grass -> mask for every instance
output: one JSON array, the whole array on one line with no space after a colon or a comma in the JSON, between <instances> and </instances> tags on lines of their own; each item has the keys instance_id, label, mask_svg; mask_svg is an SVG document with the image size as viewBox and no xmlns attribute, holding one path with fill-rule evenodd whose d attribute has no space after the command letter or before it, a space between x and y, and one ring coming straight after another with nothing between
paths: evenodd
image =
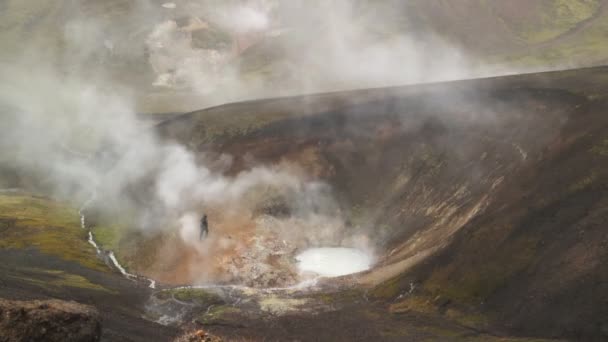
<instances>
[{"instance_id":1,"label":"grass","mask_svg":"<svg viewBox=\"0 0 608 342\"><path fill-rule=\"evenodd\" d=\"M515 67L519 66L526 67L536 67L562 63L591 64L598 63L604 61L608 58L608 41L604 38L608 32L608 19L604 16L599 16L590 26L568 39L560 40L556 41L551 45L530 51L526 51L505 55L499 58L502 62Z\"/></svg>"},{"instance_id":2,"label":"grass","mask_svg":"<svg viewBox=\"0 0 608 342\"><path fill-rule=\"evenodd\" d=\"M188 288L183 289L174 289L165 291L173 295L174 298L181 301L195 304L200 305L220 305L225 304L224 300L218 295L202 289Z\"/></svg>"},{"instance_id":3,"label":"grass","mask_svg":"<svg viewBox=\"0 0 608 342\"><path fill-rule=\"evenodd\" d=\"M204 324L210 324L219 323L225 319L230 320L231 316L242 314L242 311L238 308L226 305L222 305L218 306L214 306L207 311L198 317L198 322Z\"/></svg>"},{"instance_id":4,"label":"grass","mask_svg":"<svg viewBox=\"0 0 608 342\"><path fill-rule=\"evenodd\" d=\"M61 288L68 287L101 291L110 293L114 293L114 291L109 290L100 285L93 283L83 276L69 273L59 270L50 270L35 268L27 268L25 269L21 269L19 274L8 274L8 277L24 281L33 285L47 289Z\"/></svg>"},{"instance_id":5,"label":"grass","mask_svg":"<svg viewBox=\"0 0 608 342\"><path fill-rule=\"evenodd\" d=\"M122 235L122 227L117 224L109 224L107 225L102 225L96 226L91 229L95 240L104 250L108 250L115 251L119 250L119 245Z\"/></svg>"},{"instance_id":6,"label":"grass","mask_svg":"<svg viewBox=\"0 0 608 342\"><path fill-rule=\"evenodd\" d=\"M81 228L78 211L67 204L58 202L48 198L22 194L0 195L0 220L4 227L0 241L0 248L9 249L17 249L34 248L43 253L59 257L65 260L76 262L86 267L101 271L108 271L107 266L96 257L96 251L87 241L87 232Z\"/></svg>"},{"instance_id":7,"label":"grass","mask_svg":"<svg viewBox=\"0 0 608 342\"><path fill-rule=\"evenodd\" d=\"M365 294L363 290L356 288L351 289L346 289L336 292L319 292L309 296L304 297L319 300L325 304L330 305L349 303L352 303L358 301L363 300Z\"/></svg>"},{"instance_id":8,"label":"grass","mask_svg":"<svg viewBox=\"0 0 608 342\"><path fill-rule=\"evenodd\" d=\"M136 214L115 213L113 217L106 213L92 219L94 225L90 228L95 240L101 249L114 252L114 253L120 264L130 271L137 272L143 269L147 269L153 265L156 260L156 253L159 249L159 244L163 242L165 236L162 234L150 237L143 233L139 230L134 228L135 224L132 219Z\"/></svg>"},{"instance_id":9,"label":"grass","mask_svg":"<svg viewBox=\"0 0 608 342\"><path fill-rule=\"evenodd\" d=\"M541 43L558 37L572 29L581 22L593 16L600 6L599 1L595 0L591 1L571 0L555 0L548 3L544 9L535 20L517 25L511 26L526 43L533 44Z\"/></svg>"}]
</instances>

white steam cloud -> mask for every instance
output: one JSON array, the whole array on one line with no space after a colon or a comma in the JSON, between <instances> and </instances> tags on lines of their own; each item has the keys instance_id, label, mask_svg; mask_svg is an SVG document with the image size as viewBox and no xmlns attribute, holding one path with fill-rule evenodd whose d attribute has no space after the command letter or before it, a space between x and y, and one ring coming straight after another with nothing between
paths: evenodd
<instances>
[{"instance_id":1,"label":"white steam cloud","mask_svg":"<svg viewBox=\"0 0 608 342\"><path fill-rule=\"evenodd\" d=\"M147 58L155 74L154 87L192 93L188 98L200 106L253 98L405 84L468 78L499 73L498 69L484 66L473 56L464 52L432 32L411 32L397 29L375 30L383 27L382 15L373 15L381 4L365 4L351 0L315 1L291 1L251 0L218 2L210 1L189 2L179 5L166 20L156 24L146 39ZM202 40L198 36L207 37Z\"/></svg>"},{"instance_id":2,"label":"white steam cloud","mask_svg":"<svg viewBox=\"0 0 608 342\"><path fill-rule=\"evenodd\" d=\"M214 241L222 249L240 250L242 242L226 237L201 244L197 239L198 219L202 211L221 210L220 217L247 221L268 199L278 198L289 207L289 218L279 219L258 215L255 224L271 231L280 245L274 249L288 250L322 244L365 247L370 243L366 236L345 237L339 205L334 203L329 186L301 175L293 165L261 165L229 177L204 162L206 156L196 155L182 146L163 141L136 118L139 95L148 91L187 92L196 106L256 97L451 79L468 77L479 72L462 52L430 33L415 37L405 33L379 37L368 32L369 19L348 0L310 2L248 1L179 1L164 4L140 0L133 3L116 26L106 19L92 19L82 16L78 8L65 12L71 14L61 32L61 48L57 54L43 54L45 44L23 42L25 52L18 63L0 63L0 111L3 134L0 138L2 159L34 181L34 189L43 189L59 197L83 202L95 188L108 211L133 212L139 228L148 231L177 229L182 240L203 254ZM266 246L273 242L253 240L249 244ZM256 58L264 62L257 66Z\"/></svg>"}]
</instances>

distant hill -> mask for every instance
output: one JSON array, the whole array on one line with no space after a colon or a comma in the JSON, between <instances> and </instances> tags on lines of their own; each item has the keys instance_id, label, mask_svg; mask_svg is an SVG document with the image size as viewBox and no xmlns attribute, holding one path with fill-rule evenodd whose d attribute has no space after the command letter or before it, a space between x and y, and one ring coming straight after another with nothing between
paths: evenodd
<instances>
[{"instance_id":1,"label":"distant hill","mask_svg":"<svg viewBox=\"0 0 608 342\"><path fill-rule=\"evenodd\" d=\"M48 61L66 72L86 73L101 69L103 77L137 90L139 112L170 112L192 110L214 104L255 97L382 85L376 78L391 76L390 84L428 81L421 74L436 73L429 80L468 77L476 73L442 74L455 68L446 65L457 59L455 65L492 66L486 73L556 69L604 64L608 57L608 45L604 38L608 30L607 2L603 0L523 0L501 1L473 0L390 0L372 1L366 0L338 1L331 5L324 1L277 3L268 12L271 23L267 30L236 34L222 27L218 8L244 1L209 1L197 3L176 0L174 10L163 1L92 0L64 1L7 0L0 3L0 62L12 63L43 54ZM147 40L158 24L174 19L180 31L187 26L192 36L190 48L196 52L183 57L177 49L168 48L170 57L179 59L175 68L183 70L180 77L197 78L195 87L190 81L176 87L152 87L158 76L151 65ZM214 75L219 81L209 81L208 73L196 74L201 59L210 58L206 51L219 51L222 56ZM389 70L367 83L362 66L385 63ZM338 67L363 70L355 75L331 74ZM342 56L359 56L360 60L340 62ZM345 46L333 54L327 50L336 48L336 40ZM192 30L192 20L203 24ZM198 91L202 82L206 88L203 95Z\"/></svg>"}]
</instances>

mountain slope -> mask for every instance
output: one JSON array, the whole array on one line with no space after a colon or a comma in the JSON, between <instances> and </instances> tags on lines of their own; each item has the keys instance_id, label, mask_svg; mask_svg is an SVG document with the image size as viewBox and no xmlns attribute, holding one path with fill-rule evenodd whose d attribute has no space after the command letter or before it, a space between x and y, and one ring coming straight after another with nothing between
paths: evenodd
<instances>
[{"instance_id":1,"label":"mountain slope","mask_svg":"<svg viewBox=\"0 0 608 342\"><path fill-rule=\"evenodd\" d=\"M412 68L439 69L436 79L448 79L450 68L441 71L442 64L449 64L452 57L446 60L438 58L448 53L462 56L465 62L474 66L490 66L489 72L511 72L515 70L535 70L600 64L608 60L608 50L603 38L608 30L608 19L605 0L580 0L558 1L547 0L487 1L477 0L433 1L340 1L333 7L311 6L279 8L272 16L280 30L270 31L268 35L234 34L213 24L216 13L209 9L194 7L188 1L176 1L176 10L164 8L161 1L144 1L132 2L123 0L72 2L50 1L43 4L32 0L2 2L0 42L4 48L0 53L0 61L7 63L21 62L37 55L32 51L45 51L46 61L64 72L76 72L111 80L135 90L139 110L145 112L172 112L190 110L221 102L280 93L312 92L370 86L370 80L358 75L352 82L350 73L327 73L340 66L338 58L348 59L359 53L364 53L363 63L376 63L385 48L404 55L400 67L404 67L402 82L423 81L422 76L411 78ZM251 47L235 57L230 57L222 63L226 75L234 73L236 80L218 84L214 91L202 97L196 85L191 89L151 87L158 76L151 66L147 40L158 25L169 20L175 20L180 28L188 27L188 20L201 20L205 22L193 34L192 49L216 49L219 41L226 43L250 40ZM328 55L325 40L342 42L347 46ZM177 51L169 51L169 55L185 64L190 53L181 60ZM392 70L380 75L384 78L395 77L401 73ZM417 54L429 62L437 59L437 64L419 64ZM479 75L472 70L458 77ZM231 55L229 49L217 51ZM413 57L407 54L416 51Z\"/></svg>"},{"instance_id":2,"label":"mountain slope","mask_svg":"<svg viewBox=\"0 0 608 342\"><path fill-rule=\"evenodd\" d=\"M235 156L232 172L236 172L251 159L266 163L288 159L332 184L351 221L351 234L366 234L382 252L380 260L373 270L354 279L365 287L371 287L372 296L394 315L411 313L439 315L476 328L526 336L595 339L605 336L604 310L606 269L606 236L603 223L606 217L605 164L608 122L604 114L607 105L606 68L586 69L410 87L359 91L239 103L184 115L159 126L162 134L202 152L210 149Z\"/></svg>"}]
</instances>

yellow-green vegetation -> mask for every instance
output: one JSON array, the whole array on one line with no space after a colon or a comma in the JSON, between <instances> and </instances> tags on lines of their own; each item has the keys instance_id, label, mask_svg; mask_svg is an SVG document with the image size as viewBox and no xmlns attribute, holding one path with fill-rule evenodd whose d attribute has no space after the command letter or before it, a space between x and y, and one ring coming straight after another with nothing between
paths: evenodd
<instances>
[{"instance_id":1,"label":"yellow-green vegetation","mask_svg":"<svg viewBox=\"0 0 608 342\"><path fill-rule=\"evenodd\" d=\"M230 316L236 315L242 313L242 311L236 307L225 305L221 305L217 306L213 306L207 311L199 317L198 321L203 324L211 324L216 323L225 319L230 319Z\"/></svg>"},{"instance_id":2,"label":"yellow-green vegetation","mask_svg":"<svg viewBox=\"0 0 608 342\"><path fill-rule=\"evenodd\" d=\"M201 305L220 305L225 303L223 299L218 295L210 292L204 289L188 288L183 288L179 289L173 289L165 291L169 293L177 300L190 303Z\"/></svg>"},{"instance_id":3,"label":"yellow-green vegetation","mask_svg":"<svg viewBox=\"0 0 608 342\"><path fill-rule=\"evenodd\" d=\"M288 297L284 297L275 295L270 295L262 298L258 303L259 306L262 311L275 315L283 315L292 312L301 312L305 309L305 305L309 303L309 300L304 298L294 299Z\"/></svg>"},{"instance_id":4,"label":"yellow-green vegetation","mask_svg":"<svg viewBox=\"0 0 608 342\"><path fill-rule=\"evenodd\" d=\"M608 43L605 38L608 31L608 18L604 15L600 15L593 19L593 22L589 24L571 37L566 37L551 42L551 44L509 55L502 58L502 61L515 66L523 66L528 67L541 66L545 66L556 63L569 63L573 62L584 65L597 63L605 60L608 56Z\"/></svg>"},{"instance_id":5,"label":"yellow-green vegetation","mask_svg":"<svg viewBox=\"0 0 608 342\"><path fill-rule=\"evenodd\" d=\"M12 195L0 195L0 222L3 222L2 237L0 241L0 248L11 249L17 249L34 248L43 253L59 257L65 260L74 261L89 268L104 271L109 269L96 256L96 251L87 241L87 234L85 230L81 229L78 211L67 204L55 201L49 198L25 194L16 194Z\"/></svg>"},{"instance_id":6,"label":"yellow-green vegetation","mask_svg":"<svg viewBox=\"0 0 608 342\"><path fill-rule=\"evenodd\" d=\"M534 44L539 43L556 38L574 28L583 21L592 17L600 7L599 0L553 0L542 3L537 15L525 22L514 23L511 27L518 35L522 39L527 43Z\"/></svg>"},{"instance_id":7,"label":"yellow-green vegetation","mask_svg":"<svg viewBox=\"0 0 608 342\"><path fill-rule=\"evenodd\" d=\"M117 251L118 249L120 240L121 240L123 228L117 224L110 224L106 225L97 225L91 229L96 243L100 246L105 250Z\"/></svg>"},{"instance_id":8,"label":"yellow-green vegetation","mask_svg":"<svg viewBox=\"0 0 608 342\"><path fill-rule=\"evenodd\" d=\"M19 274L7 274L8 277L28 282L30 284L48 289L69 287L102 291L113 293L114 292L107 289L100 285L93 283L83 276L64 272L59 270L49 270L34 268L21 269Z\"/></svg>"},{"instance_id":9,"label":"yellow-green vegetation","mask_svg":"<svg viewBox=\"0 0 608 342\"><path fill-rule=\"evenodd\" d=\"M168 237L164 234L149 236L136 229L132 228L135 224L132 217L136 217L136 213L132 212L127 213L124 212L120 213L116 213L110 218L110 214L93 215L91 231L97 244L104 250L113 251L119 262L126 268L135 272L150 268L155 263L158 251L163 243L167 241Z\"/></svg>"},{"instance_id":10,"label":"yellow-green vegetation","mask_svg":"<svg viewBox=\"0 0 608 342\"><path fill-rule=\"evenodd\" d=\"M335 304L346 303L350 303L355 302L364 298L364 292L360 289L355 288L353 289L348 289L336 292L321 292L305 297L308 298L315 299L319 300L325 304L331 305Z\"/></svg>"}]
</instances>

